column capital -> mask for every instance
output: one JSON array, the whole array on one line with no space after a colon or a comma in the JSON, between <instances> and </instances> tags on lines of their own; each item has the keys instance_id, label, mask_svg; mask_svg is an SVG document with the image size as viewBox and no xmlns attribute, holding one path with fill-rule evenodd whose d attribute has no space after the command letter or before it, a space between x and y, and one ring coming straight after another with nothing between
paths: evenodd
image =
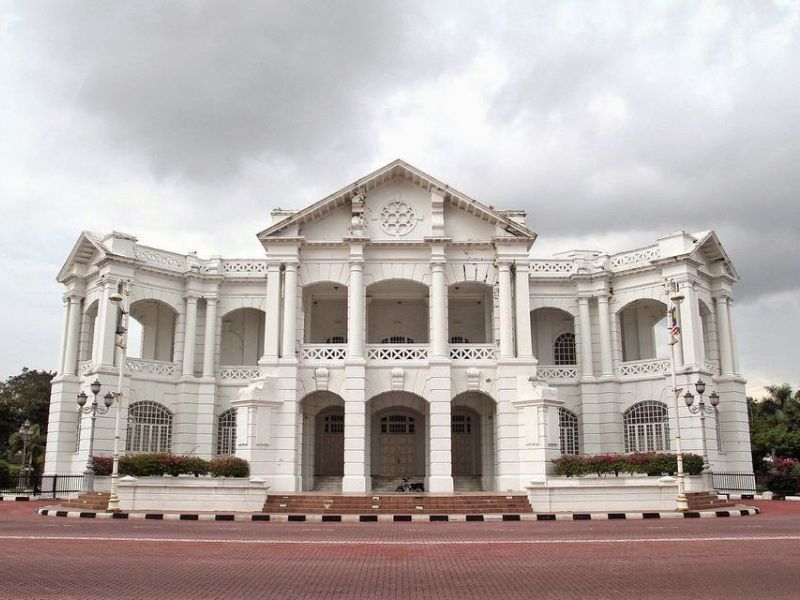
<instances>
[{"instance_id":1,"label":"column capital","mask_svg":"<svg viewBox=\"0 0 800 600\"><path fill-rule=\"evenodd\" d=\"M598 302L599 303L607 304L610 300L610 293L606 292L602 292L594 295Z\"/></svg>"},{"instance_id":2,"label":"column capital","mask_svg":"<svg viewBox=\"0 0 800 600\"><path fill-rule=\"evenodd\" d=\"M350 270L363 270L363 268L365 261L363 258L350 258L349 262Z\"/></svg>"},{"instance_id":3,"label":"column capital","mask_svg":"<svg viewBox=\"0 0 800 600\"><path fill-rule=\"evenodd\" d=\"M298 269L299 265L299 260L295 259L291 259L293 260L287 260L283 261L284 270L292 270L296 271Z\"/></svg>"},{"instance_id":4,"label":"column capital","mask_svg":"<svg viewBox=\"0 0 800 600\"><path fill-rule=\"evenodd\" d=\"M591 294L580 294L576 296L576 300L579 305L587 305L592 296Z\"/></svg>"},{"instance_id":5,"label":"column capital","mask_svg":"<svg viewBox=\"0 0 800 600\"><path fill-rule=\"evenodd\" d=\"M85 295L79 292L71 290L63 294L62 298L65 303L69 302L76 303L82 301L85 297Z\"/></svg>"},{"instance_id":6,"label":"column capital","mask_svg":"<svg viewBox=\"0 0 800 600\"><path fill-rule=\"evenodd\" d=\"M207 303L214 304L218 303L219 299L220 298L216 295L204 295L203 298L205 299Z\"/></svg>"},{"instance_id":7,"label":"column capital","mask_svg":"<svg viewBox=\"0 0 800 600\"><path fill-rule=\"evenodd\" d=\"M499 259L499 258L495 261L497 266L500 271L510 271L511 267L511 259Z\"/></svg>"},{"instance_id":8,"label":"column capital","mask_svg":"<svg viewBox=\"0 0 800 600\"><path fill-rule=\"evenodd\" d=\"M184 299L185 299L187 303L196 303L200 297L200 295L196 293L188 293L184 294Z\"/></svg>"}]
</instances>

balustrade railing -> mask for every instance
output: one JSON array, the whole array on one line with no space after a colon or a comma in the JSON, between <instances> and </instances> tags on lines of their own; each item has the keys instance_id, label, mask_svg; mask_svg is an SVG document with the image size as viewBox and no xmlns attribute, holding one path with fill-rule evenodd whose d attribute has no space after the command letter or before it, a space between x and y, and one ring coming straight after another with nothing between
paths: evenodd
<instances>
[{"instance_id":1,"label":"balustrade railing","mask_svg":"<svg viewBox=\"0 0 800 600\"><path fill-rule=\"evenodd\" d=\"M496 347L492 344L451 344L449 352L450 359L455 360L486 361L495 360L497 352Z\"/></svg>"},{"instance_id":2,"label":"balustrade railing","mask_svg":"<svg viewBox=\"0 0 800 600\"><path fill-rule=\"evenodd\" d=\"M266 273L267 264L265 260L259 259L238 259L234 260L222 260L222 271L224 275L234 277L263 277Z\"/></svg>"},{"instance_id":3,"label":"balustrade railing","mask_svg":"<svg viewBox=\"0 0 800 600\"><path fill-rule=\"evenodd\" d=\"M427 345L396 344L376 344L367 346L367 360L394 361L422 361L428 359L429 349Z\"/></svg>"},{"instance_id":4,"label":"balustrade railing","mask_svg":"<svg viewBox=\"0 0 800 600\"><path fill-rule=\"evenodd\" d=\"M565 381L576 380L578 376L577 365L566 365L562 366L552 365L538 365L537 370L537 376L547 381Z\"/></svg>"},{"instance_id":5,"label":"balustrade railing","mask_svg":"<svg viewBox=\"0 0 800 600\"><path fill-rule=\"evenodd\" d=\"M136 259L144 263L172 270L177 270L182 271L186 269L187 264L185 256L170 252L144 246L136 245L134 248L134 255Z\"/></svg>"},{"instance_id":6,"label":"balustrade railing","mask_svg":"<svg viewBox=\"0 0 800 600\"><path fill-rule=\"evenodd\" d=\"M337 361L344 360L346 356L346 344L303 344L301 347L300 357L301 361L313 362L318 361Z\"/></svg>"},{"instance_id":7,"label":"balustrade railing","mask_svg":"<svg viewBox=\"0 0 800 600\"><path fill-rule=\"evenodd\" d=\"M133 375L144 375L166 377L174 377L177 373L177 364L173 362L168 362L134 358L126 358L126 370Z\"/></svg>"},{"instance_id":8,"label":"balustrade railing","mask_svg":"<svg viewBox=\"0 0 800 600\"><path fill-rule=\"evenodd\" d=\"M575 269L575 264L573 260L553 259L537 259L530 262L530 272L532 276L563 275L570 275Z\"/></svg>"},{"instance_id":9,"label":"balustrade railing","mask_svg":"<svg viewBox=\"0 0 800 600\"><path fill-rule=\"evenodd\" d=\"M653 261L660 258L660 249L657 245L645 248L639 249L614 255L610 259L611 271L619 271L631 268L648 265Z\"/></svg>"},{"instance_id":10,"label":"balustrade railing","mask_svg":"<svg viewBox=\"0 0 800 600\"><path fill-rule=\"evenodd\" d=\"M230 365L228 366L220 366L217 372L217 378L222 381L248 381L258 378L260 374L260 370L258 366L238 365Z\"/></svg>"},{"instance_id":11,"label":"balustrade railing","mask_svg":"<svg viewBox=\"0 0 800 600\"><path fill-rule=\"evenodd\" d=\"M621 363L620 370L620 377L650 376L663 375L670 369L671 361L668 359L648 359L646 360L630 361Z\"/></svg>"}]
</instances>

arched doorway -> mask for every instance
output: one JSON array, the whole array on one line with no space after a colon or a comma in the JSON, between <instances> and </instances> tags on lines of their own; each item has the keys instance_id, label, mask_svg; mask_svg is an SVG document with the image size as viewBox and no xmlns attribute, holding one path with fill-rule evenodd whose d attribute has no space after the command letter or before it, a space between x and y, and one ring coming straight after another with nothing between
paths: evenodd
<instances>
[{"instance_id":1,"label":"arched doorway","mask_svg":"<svg viewBox=\"0 0 800 600\"><path fill-rule=\"evenodd\" d=\"M369 438L367 446L369 454L368 461L372 478L372 489L376 491L393 491L401 482L403 477L408 477L414 481L422 481L427 475L428 456L427 458L428 438L427 423L428 405L424 399L409 392L387 392L373 398L368 402Z\"/></svg>"},{"instance_id":2,"label":"arched doorway","mask_svg":"<svg viewBox=\"0 0 800 600\"><path fill-rule=\"evenodd\" d=\"M341 491L341 482L344 470L344 400L339 396L329 391L318 391L310 394L301 401L302 427L300 443L302 451L301 464L302 487L305 492L313 490L334 492Z\"/></svg>"},{"instance_id":3,"label":"arched doorway","mask_svg":"<svg viewBox=\"0 0 800 600\"><path fill-rule=\"evenodd\" d=\"M451 418L451 454L454 489L458 491L490 491L495 489L496 459L496 433L495 426L496 408L495 401L485 393L474 391L466 391L452 399Z\"/></svg>"}]
</instances>

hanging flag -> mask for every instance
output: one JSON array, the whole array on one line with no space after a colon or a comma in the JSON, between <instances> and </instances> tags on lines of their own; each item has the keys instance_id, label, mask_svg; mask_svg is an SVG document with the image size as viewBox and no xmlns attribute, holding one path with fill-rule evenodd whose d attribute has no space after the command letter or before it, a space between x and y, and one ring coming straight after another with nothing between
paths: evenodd
<instances>
[{"instance_id":1,"label":"hanging flag","mask_svg":"<svg viewBox=\"0 0 800 600\"><path fill-rule=\"evenodd\" d=\"M679 338L680 332L680 328L677 321L676 314L676 310L674 306L670 311L670 324L669 329L671 337L670 344L673 345L677 343Z\"/></svg>"}]
</instances>

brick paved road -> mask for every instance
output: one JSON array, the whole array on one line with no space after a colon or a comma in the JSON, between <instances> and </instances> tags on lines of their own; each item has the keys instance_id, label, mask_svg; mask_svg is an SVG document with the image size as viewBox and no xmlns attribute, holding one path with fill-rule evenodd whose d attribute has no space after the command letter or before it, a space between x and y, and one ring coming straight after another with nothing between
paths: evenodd
<instances>
[{"instance_id":1,"label":"brick paved road","mask_svg":"<svg viewBox=\"0 0 800 600\"><path fill-rule=\"evenodd\" d=\"M757 503L764 513L757 517L698 520L585 522L320 524L106 521L37 517L33 510L42 504L0 503L0 598L352 598L659 598L800 598L800 503Z\"/></svg>"}]
</instances>

